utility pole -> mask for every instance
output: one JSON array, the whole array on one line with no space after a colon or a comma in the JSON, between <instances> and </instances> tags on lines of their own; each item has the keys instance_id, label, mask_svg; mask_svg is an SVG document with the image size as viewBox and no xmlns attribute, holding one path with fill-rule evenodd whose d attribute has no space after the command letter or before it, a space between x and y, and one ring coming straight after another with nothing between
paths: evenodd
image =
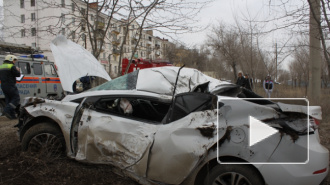
<instances>
[{"instance_id":1,"label":"utility pole","mask_svg":"<svg viewBox=\"0 0 330 185\"><path fill-rule=\"evenodd\" d=\"M317 101L320 99L321 91L321 54L320 33L318 29L318 23L320 20L320 0L307 0L310 1L310 16L309 31L310 49L309 74L309 89L308 94L309 98L313 98Z\"/></svg>"}]
</instances>

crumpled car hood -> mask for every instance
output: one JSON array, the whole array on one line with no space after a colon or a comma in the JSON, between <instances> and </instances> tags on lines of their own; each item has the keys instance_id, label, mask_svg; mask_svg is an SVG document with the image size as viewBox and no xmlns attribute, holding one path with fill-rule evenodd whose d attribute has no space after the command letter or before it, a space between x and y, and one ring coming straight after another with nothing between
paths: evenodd
<instances>
[{"instance_id":1,"label":"crumpled car hood","mask_svg":"<svg viewBox=\"0 0 330 185\"><path fill-rule=\"evenodd\" d=\"M89 52L81 46L71 41L66 39L64 36L60 35L54 39L50 45L56 64L58 68L58 73L61 80L61 84L64 91L73 92L72 86L75 81L80 78L84 76L97 76L105 79L109 81L111 78L97 59Z\"/></svg>"}]
</instances>

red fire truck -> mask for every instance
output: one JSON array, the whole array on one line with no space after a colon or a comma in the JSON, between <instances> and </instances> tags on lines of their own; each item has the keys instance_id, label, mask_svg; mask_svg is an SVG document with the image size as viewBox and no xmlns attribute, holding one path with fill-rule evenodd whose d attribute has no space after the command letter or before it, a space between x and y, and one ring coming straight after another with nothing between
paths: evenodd
<instances>
[{"instance_id":1,"label":"red fire truck","mask_svg":"<svg viewBox=\"0 0 330 185\"><path fill-rule=\"evenodd\" d=\"M169 61L165 60L161 60L157 59L156 60L146 59L141 59L143 58L139 59L132 60L131 65L130 65L127 73L129 73L139 69L150 68L155 67L172 66L173 66ZM127 58L124 58L122 61L122 74L123 76L127 67L128 67L129 61Z\"/></svg>"}]
</instances>

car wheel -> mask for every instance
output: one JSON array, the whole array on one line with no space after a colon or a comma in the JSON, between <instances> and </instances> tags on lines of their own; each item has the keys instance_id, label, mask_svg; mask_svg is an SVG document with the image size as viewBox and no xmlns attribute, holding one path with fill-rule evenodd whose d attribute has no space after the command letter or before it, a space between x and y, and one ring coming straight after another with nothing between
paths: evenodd
<instances>
[{"instance_id":1,"label":"car wheel","mask_svg":"<svg viewBox=\"0 0 330 185\"><path fill-rule=\"evenodd\" d=\"M64 155L65 149L65 141L60 129L54 125L49 123L40 123L33 126L26 131L22 139L22 150L24 151L28 151L36 154L41 158L47 158L52 157L50 158L54 159L58 158Z\"/></svg>"},{"instance_id":2,"label":"car wheel","mask_svg":"<svg viewBox=\"0 0 330 185\"><path fill-rule=\"evenodd\" d=\"M2 100L0 100L0 115L2 115L5 107L5 102Z\"/></svg>"},{"instance_id":3,"label":"car wheel","mask_svg":"<svg viewBox=\"0 0 330 185\"><path fill-rule=\"evenodd\" d=\"M263 180L259 174L255 169L248 165L222 164L223 165L218 165L211 169L210 174L209 172L204 181L204 185L262 185L264 184Z\"/></svg>"}]
</instances>

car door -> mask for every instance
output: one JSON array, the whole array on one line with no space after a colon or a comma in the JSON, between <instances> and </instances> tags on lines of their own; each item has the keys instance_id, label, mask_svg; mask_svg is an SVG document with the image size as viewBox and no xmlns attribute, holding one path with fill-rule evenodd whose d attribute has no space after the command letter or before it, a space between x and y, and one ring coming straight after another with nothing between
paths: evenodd
<instances>
[{"instance_id":1,"label":"car door","mask_svg":"<svg viewBox=\"0 0 330 185\"><path fill-rule=\"evenodd\" d=\"M134 102L128 98L133 105L133 115L127 115L120 111L120 102L123 97L109 97L100 97L85 98L77 108L72 124L70 137L71 143L71 148L76 160L84 161L94 163L111 164L120 168L121 169L127 169L141 176L145 176L149 156L149 152L154 140L154 136L160 124L156 120L155 122L149 121L143 118L138 118L134 116L134 112L140 115L144 113L139 110L144 108L136 106L139 102ZM140 98L135 98L136 101Z\"/></svg>"},{"instance_id":2,"label":"car door","mask_svg":"<svg viewBox=\"0 0 330 185\"><path fill-rule=\"evenodd\" d=\"M173 104L166 118L165 124L160 127L155 135L155 140L151 152L147 175L149 179L162 182L168 184L180 184L189 175L199 162L205 155L209 149L217 143L217 135L219 139L225 135L226 129L226 124L222 120L219 124L219 128L217 130L217 97L211 94L192 92L187 93L183 93L176 96Z\"/></svg>"},{"instance_id":3,"label":"car door","mask_svg":"<svg viewBox=\"0 0 330 185\"><path fill-rule=\"evenodd\" d=\"M61 83L59 78L56 72L55 68L53 64L49 64L45 63L44 66L44 77L42 79L42 83L45 84L46 84L46 93L49 94L57 94L60 90L61 86L60 82Z\"/></svg>"}]
</instances>

